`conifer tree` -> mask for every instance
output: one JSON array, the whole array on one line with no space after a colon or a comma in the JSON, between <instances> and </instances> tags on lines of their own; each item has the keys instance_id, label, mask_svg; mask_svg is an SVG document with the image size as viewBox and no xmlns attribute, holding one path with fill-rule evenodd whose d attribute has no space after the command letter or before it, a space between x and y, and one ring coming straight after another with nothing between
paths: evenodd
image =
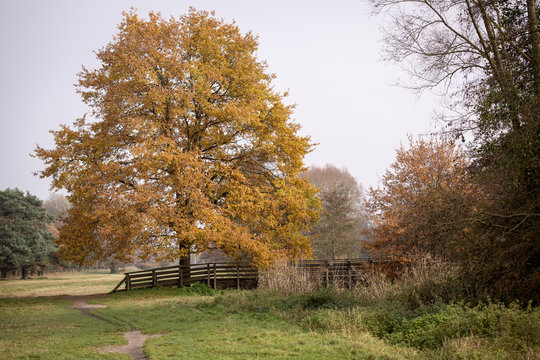
<instances>
[{"instance_id":1,"label":"conifer tree","mask_svg":"<svg viewBox=\"0 0 540 360\"><path fill-rule=\"evenodd\" d=\"M0 192L0 266L2 277L6 277L7 271L13 269L21 269L22 277L26 279L29 268L36 265L44 265L50 261L50 257L56 250L53 242L54 238L48 227L53 220L53 215L47 214L42 205L42 201L29 193L25 194L17 189L7 189Z\"/></svg>"}]
</instances>

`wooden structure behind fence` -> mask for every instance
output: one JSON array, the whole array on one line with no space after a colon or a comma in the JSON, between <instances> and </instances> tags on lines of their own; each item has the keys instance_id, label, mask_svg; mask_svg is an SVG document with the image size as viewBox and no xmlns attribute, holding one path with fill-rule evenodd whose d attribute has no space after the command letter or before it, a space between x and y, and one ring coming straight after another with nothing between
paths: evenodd
<instances>
[{"instance_id":1,"label":"wooden structure behind fence","mask_svg":"<svg viewBox=\"0 0 540 360\"><path fill-rule=\"evenodd\" d=\"M366 277L366 272L372 272L375 266L389 262L385 259L382 260L365 257L366 258L348 259L326 259L304 260L298 260L293 264L312 281L319 286L323 287L327 287L331 285L344 288L351 288L364 282Z\"/></svg>"},{"instance_id":2,"label":"wooden structure behind fence","mask_svg":"<svg viewBox=\"0 0 540 360\"><path fill-rule=\"evenodd\" d=\"M235 288L240 289L253 288L257 287L259 276L258 269L250 265L233 263L204 263L206 264L178 265L152 269L128 272L112 292L160 286L173 287L189 286L195 283L203 283L215 289ZM385 260L376 260L369 258L354 259L310 260L300 260L291 265L299 268L309 274L310 278L314 279L324 286L328 286L332 284L350 287L356 285L365 273L368 267L388 261Z\"/></svg>"}]
</instances>

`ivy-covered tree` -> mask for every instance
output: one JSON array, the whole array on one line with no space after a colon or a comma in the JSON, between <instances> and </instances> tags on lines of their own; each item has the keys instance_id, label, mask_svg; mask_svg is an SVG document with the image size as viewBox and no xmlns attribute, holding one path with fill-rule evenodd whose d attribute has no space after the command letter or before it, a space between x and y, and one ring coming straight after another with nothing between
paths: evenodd
<instances>
[{"instance_id":1,"label":"ivy-covered tree","mask_svg":"<svg viewBox=\"0 0 540 360\"><path fill-rule=\"evenodd\" d=\"M53 242L54 237L48 227L52 222L54 217L46 212L42 205L42 201L29 193L25 194L17 189L7 189L0 192L0 268L2 277L6 276L7 271L13 269L21 269L23 279L27 277L28 269L36 265L45 265L50 261L50 257L56 250Z\"/></svg>"},{"instance_id":2,"label":"ivy-covered tree","mask_svg":"<svg viewBox=\"0 0 540 360\"><path fill-rule=\"evenodd\" d=\"M112 257L120 262L129 261L132 256L169 260L180 258L182 263L188 263L190 252L218 248L237 259L249 259L258 264L265 264L277 256L297 257L311 253L309 241L304 234L317 217L316 190L298 174L304 169L303 158L312 147L309 137L298 136L299 126L291 121L292 107L283 104L284 95L273 91L272 83L273 75L267 73L265 63L256 58L257 40L251 33L242 34L237 26L229 24L207 12L191 10L186 16L165 19L152 12L146 20L131 12L126 14L113 41L96 53L101 66L94 70L83 69L79 76L79 90L85 103L90 106L92 120L78 119L72 128L65 126L54 132L56 148L49 150L38 147L35 154L48 165L40 176L52 178L53 189L66 189L71 207L60 230L59 241L63 257L80 264L107 260Z\"/></svg>"}]
</instances>

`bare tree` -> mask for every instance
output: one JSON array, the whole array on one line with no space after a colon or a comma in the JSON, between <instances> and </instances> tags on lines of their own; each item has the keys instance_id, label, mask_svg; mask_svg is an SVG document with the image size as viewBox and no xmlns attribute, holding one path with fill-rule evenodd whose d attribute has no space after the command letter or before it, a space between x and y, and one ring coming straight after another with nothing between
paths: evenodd
<instances>
[{"instance_id":1,"label":"bare tree","mask_svg":"<svg viewBox=\"0 0 540 360\"><path fill-rule=\"evenodd\" d=\"M61 217L66 214L66 213L71 207L71 205L65 196L59 193L53 193L43 202L43 206L47 212L53 215L57 218Z\"/></svg>"},{"instance_id":2,"label":"bare tree","mask_svg":"<svg viewBox=\"0 0 540 360\"><path fill-rule=\"evenodd\" d=\"M319 188L319 195L323 206L321 218L311 231L312 244L314 255L319 258L348 258L360 256L362 250L362 243L365 239L364 231L367 223L366 217L363 211L363 193L362 188L351 174L345 169L340 169L332 165L327 165L323 167L312 167L304 174L315 187Z\"/></svg>"},{"instance_id":3,"label":"bare tree","mask_svg":"<svg viewBox=\"0 0 540 360\"><path fill-rule=\"evenodd\" d=\"M501 123L513 130L519 129L524 118L524 113L531 114L530 103L535 103L535 110L540 102L540 42L537 11L534 0L521 1L515 0L370 0L377 14L383 12L390 16L391 22L386 28L386 54L388 59L403 65L413 81L406 85L417 90L429 88L443 90L443 94L461 94L466 98L472 94L486 95L486 85L497 90L497 105L503 105L506 115ZM458 130L478 129L477 117L462 116ZM470 100L466 99L458 104L471 104ZM523 91L524 85L533 91Z\"/></svg>"}]
</instances>

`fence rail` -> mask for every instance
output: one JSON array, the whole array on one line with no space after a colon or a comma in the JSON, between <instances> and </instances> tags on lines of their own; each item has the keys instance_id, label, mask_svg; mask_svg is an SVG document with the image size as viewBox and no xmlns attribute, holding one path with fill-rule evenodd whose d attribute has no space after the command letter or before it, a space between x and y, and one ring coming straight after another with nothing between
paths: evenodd
<instances>
[{"instance_id":1,"label":"fence rail","mask_svg":"<svg viewBox=\"0 0 540 360\"><path fill-rule=\"evenodd\" d=\"M203 264L179 265L124 273L124 277L111 292L128 291L135 289L157 287L155 286L178 287L188 286L195 283L204 283L215 289L234 288L253 288L257 286L259 278L259 269L247 264L229 263L207 263ZM388 262L384 260L376 260L369 258L362 258L358 259L307 260L296 261L293 265L305 271L312 277L327 285L334 283L338 283L351 286L357 282L370 264Z\"/></svg>"},{"instance_id":2,"label":"fence rail","mask_svg":"<svg viewBox=\"0 0 540 360\"><path fill-rule=\"evenodd\" d=\"M195 283L205 283L214 289L235 287L239 289L242 288L252 288L257 286L258 276L258 269L250 265L231 263L205 263L207 264L178 265L152 269L129 272L125 273L124 277L112 292L137 289L142 288L149 288L158 286L179 287L188 286Z\"/></svg>"}]
</instances>

